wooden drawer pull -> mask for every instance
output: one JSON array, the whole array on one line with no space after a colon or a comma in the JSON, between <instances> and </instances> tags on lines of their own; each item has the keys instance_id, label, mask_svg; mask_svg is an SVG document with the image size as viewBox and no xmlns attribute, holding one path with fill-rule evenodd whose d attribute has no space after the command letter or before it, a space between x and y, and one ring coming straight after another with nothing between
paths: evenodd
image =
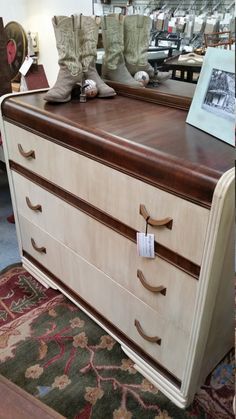
<instances>
[{"instance_id":1,"label":"wooden drawer pull","mask_svg":"<svg viewBox=\"0 0 236 419\"><path fill-rule=\"evenodd\" d=\"M145 278L141 270L137 270L137 276L144 287L148 290L154 293L161 293L162 295L166 295L166 288L163 286L152 286L147 283Z\"/></svg>"},{"instance_id":2,"label":"wooden drawer pull","mask_svg":"<svg viewBox=\"0 0 236 419\"><path fill-rule=\"evenodd\" d=\"M164 226L169 229L171 230L172 228L173 223L173 219L172 219L168 217L164 219L160 220L158 220L151 218L145 206L146 205L140 204L140 213L148 224L155 227L156 226Z\"/></svg>"},{"instance_id":3,"label":"wooden drawer pull","mask_svg":"<svg viewBox=\"0 0 236 419\"><path fill-rule=\"evenodd\" d=\"M26 197L26 201L27 205L31 210L36 211L42 212L42 206L40 204L36 205L33 205L28 197Z\"/></svg>"},{"instance_id":4,"label":"wooden drawer pull","mask_svg":"<svg viewBox=\"0 0 236 419\"><path fill-rule=\"evenodd\" d=\"M148 341L154 343L158 343L156 344L161 345L161 340L160 338L156 336L152 337L146 335L142 329L142 328L138 320L136 318L134 323L136 328L138 332L141 336L144 339Z\"/></svg>"},{"instance_id":5,"label":"wooden drawer pull","mask_svg":"<svg viewBox=\"0 0 236 419\"><path fill-rule=\"evenodd\" d=\"M36 244L34 239L32 237L31 239L31 243L33 247L37 252L46 254L46 248L44 247L38 247Z\"/></svg>"},{"instance_id":6,"label":"wooden drawer pull","mask_svg":"<svg viewBox=\"0 0 236 419\"><path fill-rule=\"evenodd\" d=\"M35 159L35 151L33 150L31 150L27 152L25 152L21 145L22 144L18 144L18 149L21 155L26 158L28 159L33 158Z\"/></svg>"}]
</instances>

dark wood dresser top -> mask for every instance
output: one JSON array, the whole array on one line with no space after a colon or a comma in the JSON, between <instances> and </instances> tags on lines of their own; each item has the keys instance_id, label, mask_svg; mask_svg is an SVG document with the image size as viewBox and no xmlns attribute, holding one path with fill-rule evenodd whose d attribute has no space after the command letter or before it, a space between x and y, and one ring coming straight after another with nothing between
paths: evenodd
<instances>
[{"instance_id":1,"label":"dark wood dresser top","mask_svg":"<svg viewBox=\"0 0 236 419\"><path fill-rule=\"evenodd\" d=\"M12 96L4 100L2 106L3 118L41 136L108 165L149 183L203 206L210 208L214 190L217 182L224 172L233 167L233 147L185 123L188 112L181 110L120 96L110 99L93 99L84 104L77 101L72 101L65 104L50 104L43 101L44 92L30 93Z\"/></svg>"}]
</instances>

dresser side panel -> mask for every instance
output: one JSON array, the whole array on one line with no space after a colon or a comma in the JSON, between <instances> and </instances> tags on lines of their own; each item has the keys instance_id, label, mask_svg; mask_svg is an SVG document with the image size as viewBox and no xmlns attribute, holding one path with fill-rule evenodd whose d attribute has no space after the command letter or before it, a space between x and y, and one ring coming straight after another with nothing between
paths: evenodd
<instances>
[{"instance_id":1,"label":"dresser side panel","mask_svg":"<svg viewBox=\"0 0 236 419\"><path fill-rule=\"evenodd\" d=\"M233 313L231 312L232 304L232 296L230 296L230 289L232 285L232 268L233 264L232 251L232 230L234 230L234 170L229 170L222 177L218 183L214 196L210 218L209 226L204 251L204 257L200 277L192 330L186 368L182 386L182 391L184 395L188 394L189 401L192 400L202 378L209 374L217 361L224 356L225 352L229 351L232 347L232 319ZM217 334L219 331L217 323L217 317L221 315L224 316L225 321L220 320L220 324L224 324L226 330L219 332L228 339L219 343L219 347L213 347L212 343L218 339ZM229 305L228 309L221 309L221 303ZM222 290L222 300L219 304L220 293ZM204 364L208 370L203 371Z\"/></svg>"},{"instance_id":2,"label":"dresser side panel","mask_svg":"<svg viewBox=\"0 0 236 419\"><path fill-rule=\"evenodd\" d=\"M215 304L206 347L202 364L199 380L199 386L202 384L209 373L222 359L229 350L234 347L234 335L235 321L234 316L235 304L235 300L234 296L235 292L234 257L234 229L232 228L231 234L226 248L223 263L220 274L219 286L216 297Z\"/></svg>"}]
</instances>

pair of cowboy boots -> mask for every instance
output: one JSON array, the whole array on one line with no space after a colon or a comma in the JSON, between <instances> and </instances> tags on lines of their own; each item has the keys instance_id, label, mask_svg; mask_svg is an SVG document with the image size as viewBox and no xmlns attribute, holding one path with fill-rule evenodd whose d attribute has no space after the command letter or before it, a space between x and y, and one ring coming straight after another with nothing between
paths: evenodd
<instances>
[{"instance_id":1,"label":"pair of cowboy boots","mask_svg":"<svg viewBox=\"0 0 236 419\"><path fill-rule=\"evenodd\" d=\"M77 83L81 85L84 79L91 79L96 82L98 93L98 97L104 98L116 95L115 90L105 84L98 74L96 68L98 34L100 22L100 18L90 16L76 15L70 17L64 16L54 16L52 20L56 41L59 59L58 61L59 67L59 73L55 85L48 91L44 97L45 100L51 102L70 102L72 90Z\"/></svg>"},{"instance_id":2,"label":"pair of cowboy boots","mask_svg":"<svg viewBox=\"0 0 236 419\"><path fill-rule=\"evenodd\" d=\"M98 74L96 69L97 47L99 27L101 23L103 41L105 53L103 60L102 71L103 78L108 80L122 83L134 87L143 87L132 76L139 71L146 71L151 79L154 75L154 69L148 62L147 58L151 25L151 17L140 15L125 16L116 14L101 17L85 16L81 14L69 17L63 16L56 16L52 19L55 35L59 59L59 72L55 85L47 93L44 98L48 102L66 102L70 100L73 87L77 84L82 84L83 80L90 79L96 82L98 93L98 97L104 98L116 95L115 91L102 80ZM161 82L170 77L168 73L158 73L157 77L157 81Z\"/></svg>"},{"instance_id":3,"label":"pair of cowboy boots","mask_svg":"<svg viewBox=\"0 0 236 419\"><path fill-rule=\"evenodd\" d=\"M102 71L103 78L109 80L127 84L133 87L141 87L140 83L134 80L133 76L140 71L145 71L149 76L151 80L154 76L154 69L148 61L148 50L150 39L150 33L152 22L150 17L142 15L132 15L126 16L115 14L111 14L103 17L101 21L103 42L105 53L103 60ZM170 78L170 73L166 72L158 72L156 79L160 83Z\"/></svg>"}]
</instances>

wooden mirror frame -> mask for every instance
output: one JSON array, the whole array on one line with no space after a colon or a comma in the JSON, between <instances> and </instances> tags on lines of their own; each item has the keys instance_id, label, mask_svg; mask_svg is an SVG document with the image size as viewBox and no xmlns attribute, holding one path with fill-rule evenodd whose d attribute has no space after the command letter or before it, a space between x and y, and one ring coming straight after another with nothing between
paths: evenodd
<instances>
[{"instance_id":1,"label":"wooden mirror frame","mask_svg":"<svg viewBox=\"0 0 236 419\"><path fill-rule=\"evenodd\" d=\"M169 79L161 84L157 87L149 88L136 88L120 83L107 80L106 81L107 84L114 88L114 89L119 95L141 100L158 104L183 110L189 110L192 100L196 86L195 84Z\"/></svg>"}]
</instances>

